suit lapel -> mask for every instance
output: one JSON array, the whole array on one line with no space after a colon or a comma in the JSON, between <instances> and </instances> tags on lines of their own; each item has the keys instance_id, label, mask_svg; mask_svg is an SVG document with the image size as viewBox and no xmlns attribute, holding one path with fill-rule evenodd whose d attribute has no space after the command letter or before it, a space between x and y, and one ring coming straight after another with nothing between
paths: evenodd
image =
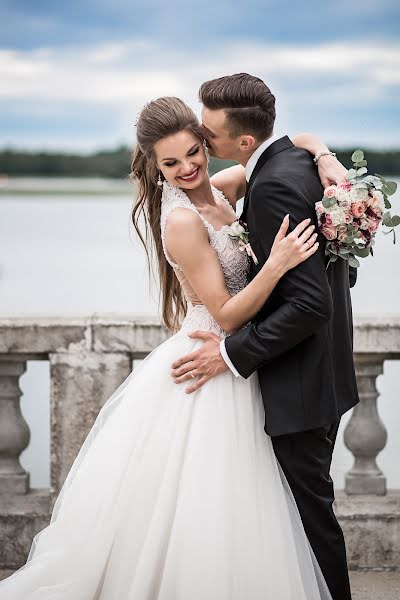
<instances>
[{"instance_id":1,"label":"suit lapel","mask_svg":"<svg viewBox=\"0 0 400 600\"><path fill-rule=\"evenodd\" d=\"M245 217L248 207L252 188L258 174L267 161L273 156L281 151L286 150L294 146L288 136L284 136L274 142L269 146L266 149L261 155L254 168L249 181L247 185L246 190L241 218L241 220L246 221L246 217Z\"/></svg>"}]
</instances>

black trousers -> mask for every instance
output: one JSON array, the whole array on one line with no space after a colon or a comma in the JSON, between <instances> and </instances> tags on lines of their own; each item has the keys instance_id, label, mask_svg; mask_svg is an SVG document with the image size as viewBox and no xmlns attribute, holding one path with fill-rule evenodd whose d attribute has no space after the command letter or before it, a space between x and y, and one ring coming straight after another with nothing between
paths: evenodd
<instances>
[{"instance_id":1,"label":"black trousers","mask_svg":"<svg viewBox=\"0 0 400 600\"><path fill-rule=\"evenodd\" d=\"M351 595L347 565L345 543L341 528L334 514L332 506L334 499L333 483L330 474L331 461L339 423L303 432L272 437L272 441L275 453L292 491L298 507L306 534L311 545L331 593L333 600L351 600Z\"/></svg>"}]
</instances>

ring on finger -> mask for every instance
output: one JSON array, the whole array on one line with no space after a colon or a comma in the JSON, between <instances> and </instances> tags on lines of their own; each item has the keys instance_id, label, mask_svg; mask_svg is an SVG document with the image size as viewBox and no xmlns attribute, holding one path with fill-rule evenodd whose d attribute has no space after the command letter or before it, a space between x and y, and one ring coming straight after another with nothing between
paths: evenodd
<instances>
[{"instance_id":1,"label":"ring on finger","mask_svg":"<svg viewBox=\"0 0 400 600\"><path fill-rule=\"evenodd\" d=\"M195 378L195 375L193 370L192 370L189 372L192 378Z\"/></svg>"}]
</instances>

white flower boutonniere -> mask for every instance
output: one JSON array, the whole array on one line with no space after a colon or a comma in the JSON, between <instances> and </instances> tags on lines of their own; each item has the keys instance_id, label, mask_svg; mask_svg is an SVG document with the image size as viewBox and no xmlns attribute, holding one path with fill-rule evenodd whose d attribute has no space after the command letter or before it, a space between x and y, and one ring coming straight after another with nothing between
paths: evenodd
<instances>
[{"instance_id":1,"label":"white flower boutonniere","mask_svg":"<svg viewBox=\"0 0 400 600\"><path fill-rule=\"evenodd\" d=\"M239 250L243 252L244 251L251 257L255 265L258 265L258 260L250 245L249 240L249 232L245 229L247 228L247 224L239 220L237 220L229 227L228 232L229 237L234 240L238 241Z\"/></svg>"}]
</instances>

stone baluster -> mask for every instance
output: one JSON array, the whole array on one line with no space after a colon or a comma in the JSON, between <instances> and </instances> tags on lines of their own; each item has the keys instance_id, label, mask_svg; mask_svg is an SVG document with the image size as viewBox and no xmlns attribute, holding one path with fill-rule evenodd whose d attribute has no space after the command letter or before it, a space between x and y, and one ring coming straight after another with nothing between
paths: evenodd
<instances>
[{"instance_id":1,"label":"stone baluster","mask_svg":"<svg viewBox=\"0 0 400 600\"><path fill-rule=\"evenodd\" d=\"M50 354L51 389L50 393L51 409L51 488L54 496L58 493L71 466L80 448L95 420L99 411L103 404L113 393L128 375L132 367L132 360L129 355L120 353L105 353L87 352Z\"/></svg>"},{"instance_id":2,"label":"stone baluster","mask_svg":"<svg viewBox=\"0 0 400 600\"><path fill-rule=\"evenodd\" d=\"M29 489L29 475L20 464L19 456L29 443L30 437L30 430L20 410L20 402L21 390L19 386L19 379L26 369L26 361L19 358L14 360L9 356L4 360L0 360L0 494L26 494Z\"/></svg>"},{"instance_id":3,"label":"stone baluster","mask_svg":"<svg viewBox=\"0 0 400 600\"><path fill-rule=\"evenodd\" d=\"M363 494L386 495L386 478L376 463L376 458L379 452L385 447L387 439L386 429L379 416L377 408L377 400L379 395L376 386L376 379L383 371L384 355L367 354L369 355L357 355L355 363L360 400L359 404L354 408L353 413L344 433L344 443L354 456L354 464L345 477L345 490L348 495Z\"/></svg>"}]
</instances>

